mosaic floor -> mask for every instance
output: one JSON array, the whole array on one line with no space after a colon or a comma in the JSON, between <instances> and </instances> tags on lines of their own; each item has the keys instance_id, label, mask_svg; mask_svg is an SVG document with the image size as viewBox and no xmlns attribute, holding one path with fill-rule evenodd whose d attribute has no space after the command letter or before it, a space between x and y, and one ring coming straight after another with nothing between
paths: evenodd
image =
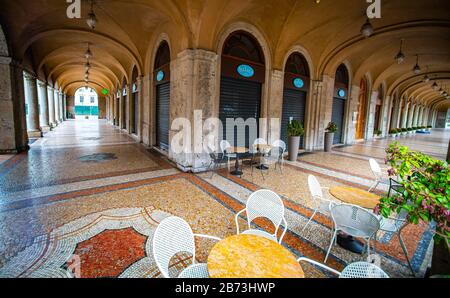
<instances>
[{"instance_id":1,"label":"mosaic floor","mask_svg":"<svg viewBox=\"0 0 450 298\"><path fill-rule=\"evenodd\" d=\"M271 169L265 175L265 179L256 171L252 177L249 167L244 166L244 175L240 178L228 175L224 169L213 175L206 173L197 175L181 173L158 155L133 142L131 138L101 121L69 121L33 144L30 153L7 157L0 165L0 277L161 277L152 257L151 239L158 223L167 216L176 215L186 219L196 233L213 235L223 238L236 233L234 219L235 214L244 208L246 200L253 191L262 188L271 189L282 195L287 211L288 232L282 244L297 256L306 256L322 263L331 237L331 222L326 216L318 216L305 231L300 233L311 214L311 199L307 190L306 179L309 174L315 174L323 186L346 185L367 189L371 183L366 157L359 151L349 152L350 147L345 147L345 152L307 154L300 157L298 162L287 162L282 173ZM429 246L432 235L427 226L423 225L406 227L404 236L416 273L423 275L429 260ZM376 251L382 256L381 266L391 277L411 277L397 239L380 233ZM327 265L341 270L347 263L364 259L335 245ZM214 242L207 240L197 240L197 260L204 263ZM172 260L171 269L173 275L190 264L190 256L178 255ZM326 273L312 266L303 265L307 277L327 277ZM260 228L270 230L270 226L261 223ZM414 142L420 142L415 136ZM379 192L386 190L380 187Z\"/></svg>"}]
</instances>

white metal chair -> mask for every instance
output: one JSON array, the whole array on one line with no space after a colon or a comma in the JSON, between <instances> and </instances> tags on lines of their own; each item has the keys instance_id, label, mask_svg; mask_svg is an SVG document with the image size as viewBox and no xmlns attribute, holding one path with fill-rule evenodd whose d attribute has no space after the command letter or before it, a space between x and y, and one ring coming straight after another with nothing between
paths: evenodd
<instances>
[{"instance_id":1,"label":"white metal chair","mask_svg":"<svg viewBox=\"0 0 450 298\"><path fill-rule=\"evenodd\" d=\"M380 222L376 215L365 209L355 205L342 204L340 205L336 205L331 208L331 214L334 224L334 231L332 239L324 261L326 263L334 243L335 243L338 232L343 232L351 236L365 239L366 243L364 248L367 248L367 255L370 255L370 241L372 238L376 241L376 234L380 227Z\"/></svg>"},{"instance_id":2,"label":"white metal chair","mask_svg":"<svg viewBox=\"0 0 450 298\"><path fill-rule=\"evenodd\" d=\"M306 228L311 222L317 213L319 212L325 215L329 216L331 208L335 203L333 201L325 199L322 190L330 190L326 187L322 187L316 177L309 174L308 181L309 188L314 205L315 205L313 214L307 223L302 230L301 233L303 233Z\"/></svg>"},{"instance_id":3,"label":"white metal chair","mask_svg":"<svg viewBox=\"0 0 450 298\"><path fill-rule=\"evenodd\" d=\"M390 184L390 180L383 177L383 170L375 159L371 158L370 160L369 158L369 162L371 170L375 178L375 180L371 187L370 187L368 191L371 192L376 189L379 184L391 185ZM383 169L386 170L388 169Z\"/></svg>"},{"instance_id":4,"label":"white metal chair","mask_svg":"<svg viewBox=\"0 0 450 298\"><path fill-rule=\"evenodd\" d=\"M227 158L227 163L228 171L231 171L230 164L231 159L236 158L237 158L237 155L232 153L228 153L227 150L233 147L231 145L227 140L223 140L220 142L220 146L221 152L226 160Z\"/></svg>"},{"instance_id":5,"label":"white metal chair","mask_svg":"<svg viewBox=\"0 0 450 298\"><path fill-rule=\"evenodd\" d=\"M331 272L336 275L340 278L389 278L389 276L380 268L374 264L365 262L358 262L350 264L341 272L322 264L310 259L302 257L298 259L298 262L306 262Z\"/></svg>"},{"instance_id":6,"label":"white metal chair","mask_svg":"<svg viewBox=\"0 0 450 298\"><path fill-rule=\"evenodd\" d=\"M220 238L201 234L194 234L188 223L184 220L178 217L168 217L160 223L155 232L153 239L153 255L156 263L162 275L166 278L170 278L169 269L169 265L172 258L179 253L188 253L192 255L192 265L185 269L178 277L181 278L209 278L207 264L196 264L195 237L205 238L220 241Z\"/></svg>"},{"instance_id":7,"label":"white metal chair","mask_svg":"<svg viewBox=\"0 0 450 298\"><path fill-rule=\"evenodd\" d=\"M272 147L277 147L281 148L280 156L280 160L279 161L281 166L284 166L285 160L284 161L284 156L287 150L287 147L285 142L281 140L276 140L278 141L273 142Z\"/></svg>"},{"instance_id":8,"label":"white metal chair","mask_svg":"<svg viewBox=\"0 0 450 298\"><path fill-rule=\"evenodd\" d=\"M281 243L287 231L287 222L284 216L285 211L282 199L275 193L269 190L259 190L252 194L247 201L246 208L238 213L236 215L235 219L237 230L237 234L248 234L261 236L279 243ZM264 231L251 228L251 223L258 218L265 218L271 221L275 228L274 235ZM241 233L239 226L239 216L245 211L247 216L248 230ZM277 235L282 223L284 223L284 230L279 240L277 240Z\"/></svg>"},{"instance_id":9,"label":"white metal chair","mask_svg":"<svg viewBox=\"0 0 450 298\"><path fill-rule=\"evenodd\" d=\"M207 149L210 159L210 163L209 167L208 167L211 172L211 176L210 179L212 179L215 173L219 168L220 170L221 165L225 163L226 161L225 155L222 153L218 153L210 146L208 146L208 151Z\"/></svg>"},{"instance_id":10,"label":"white metal chair","mask_svg":"<svg viewBox=\"0 0 450 298\"><path fill-rule=\"evenodd\" d=\"M272 147L269 151L269 152L261 156L261 166L263 165L269 168L267 169L270 170L271 166L275 164L274 169L276 172L277 168L277 164L279 167L279 169L282 175L283 171L282 163L283 157L283 151L282 147L272 146ZM261 174L263 178L264 179L265 179L263 171L261 169ZM252 178L253 176L253 166L252 168Z\"/></svg>"},{"instance_id":11,"label":"white metal chair","mask_svg":"<svg viewBox=\"0 0 450 298\"><path fill-rule=\"evenodd\" d=\"M407 249L404 243L403 239L401 235L402 230L408 225L407 218L407 211L402 209L395 218L385 218L381 216L377 216L380 220L380 231L382 231L394 234L397 236L404 254L407 260L408 265L414 277L415 273L409 258Z\"/></svg>"},{"instance_id":12,"label":"white metal chair","mask_svg":"<svg viewBox=\"0 0 450 298\"><path fill-rule=\"evenodd\" d=\"M256 157L261 154L261 152L258 148L258 145L267 145L267 141L266 140L262 138L257 138L259 139L256 139L250 149L250 153L252 154L252 165L254 162Z\"/></svg>"}]
</instances>

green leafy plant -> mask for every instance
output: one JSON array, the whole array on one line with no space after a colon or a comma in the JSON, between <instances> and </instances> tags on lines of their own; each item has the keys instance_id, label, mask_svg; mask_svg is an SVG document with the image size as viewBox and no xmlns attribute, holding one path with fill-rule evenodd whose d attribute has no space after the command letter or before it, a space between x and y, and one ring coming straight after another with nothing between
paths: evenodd
<instances>
[{"instance_id":1,"label":"green leafy plant","mask_svg":"<svg viewBox=\"0 0 450 298\"><path fill-rule=\"evenodd\" d=\"M296 120L292 120L288 125L288 134L290 137L294 137L303 136L305 131L303 126L300 122Z\"/></svg>"},{"instance_id":2,"label":"green leafy plant","mask_svg":"<svg viewBox=\"0 0 450 298\"><path fill-rule=\"evenodd\" d=\"M406 146L400 146L398 142L394 142L386 151L387 155L386 161L391 167L388 172L390 176L394 176L398 175L403 189L403 193L395 193L390 196L386 196L381 199L379 205L375 208L375 212L385 217L390 217L392 213L398 213L404 209L408 214L407 219L411 224L417 224L421 221L428 222L436 222L436 230L435 239L437 242L444 240L449 250L450 230L449 224L450 220L450 168L448 163L435 159L420 152L410 151Z\"/></svg>"},{"instance_id":3,"label":"green leafy plant","mask_svg":"<svg viewBox=\"0 0 450 298\"><path fill-rule=\"evenodd\" d=\"M379 136L381 136L382 135L382 131L380 130L375 130L374 133L374 135Z\"/></svg>"},{"instance_id":4,"label":"green leafy plant","mask_svg":"<svg viewBox=\"0 0 450 298\"><path fill-rule=\"evenodd\" d=\"M333 133L337 132L338 128L336 124L334 122L330 122L327 127L326 130L326 132Z\"/></svg>"}]
</instances>

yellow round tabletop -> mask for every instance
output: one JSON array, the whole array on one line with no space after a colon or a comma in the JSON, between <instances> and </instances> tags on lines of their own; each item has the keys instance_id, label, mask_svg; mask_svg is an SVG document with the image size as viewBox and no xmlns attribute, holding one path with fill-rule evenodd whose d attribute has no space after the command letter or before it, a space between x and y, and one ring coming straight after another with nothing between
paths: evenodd
<instances>
[{"instance_id":1,"label":"yellow round tabletop","mask_svg":"<svg viewBox=\"0 0 450 298\"><path fill-rule=\"evenodd\" d=\"M229 153L233 153L242 154L249 152L249 149L244 147L231 147L227 149L228 154Z\"/></svg>"},{"instance_id":2,"label":"yellow round tabletop","mask_svg":"<svg viewBox=\"0 0 450 298\"><path fill-rule=\"evenodd\" d=\"M331 187L329 191L331 195L343 202L351 204L360 206L364 208L370 209L374 209L380 202L381 197L369 192L359 189L351 187L343 186L339 186L335 187Z\"/></svg>"},{"instance_id":3,"label":"yellow round tabletop","mask_svg":"<svg viewBox=\"0 0 450 298\"><path fill-rule=\"evenodd\" d=\"M211 278L304 278L304 273L302 268L293 254L279 244L263 237L251 235L236 235L227 238L221 241L214 246L208 258L208 270Z\"/></svg>"}]
</instances>

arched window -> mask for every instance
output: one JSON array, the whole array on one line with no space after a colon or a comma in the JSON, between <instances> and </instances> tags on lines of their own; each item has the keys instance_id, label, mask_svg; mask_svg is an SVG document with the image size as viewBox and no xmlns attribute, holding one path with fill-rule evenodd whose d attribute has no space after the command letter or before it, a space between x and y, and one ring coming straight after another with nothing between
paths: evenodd
<instances>
[{"instance_id":1,"label":"arched window","mask_svg":"<svg viewBox=\"0 0 450 298\"><path fill-rule=\"evenodd\" d=\"M163 41L160 45L157 51L154 68L157 69L158 69L169 63L170 63L170 49L168 43L165 41Z\"/></svg>"},{"instance_id":2,"label":"arched window","mask_svg":"<svg viewBox=\"0 0 450 298\"><path fill-rule=\"evenodd\" d=\"M252 36L245 32L238 31L233 34L229 36L224 45L223 50L223 55L239 58L244 60L251 61L255 63L264 64L264 56L257 40Z\"/></svg>"},{"instance_id":3,"label":"arched window","mask_svg":"<svg viewBox=\"0 0 450 298\"><path fill-rule=\"evenodd\" d=\"M286 64L285 72L288 73L295 74L307 77L310 77L309 69L308 64L304 56L299 53L294 53L289 56L289 57Z\"/></svg>"}]
</instances>

